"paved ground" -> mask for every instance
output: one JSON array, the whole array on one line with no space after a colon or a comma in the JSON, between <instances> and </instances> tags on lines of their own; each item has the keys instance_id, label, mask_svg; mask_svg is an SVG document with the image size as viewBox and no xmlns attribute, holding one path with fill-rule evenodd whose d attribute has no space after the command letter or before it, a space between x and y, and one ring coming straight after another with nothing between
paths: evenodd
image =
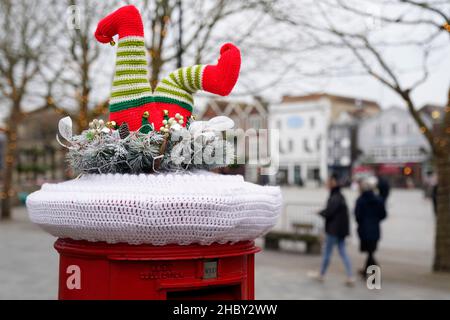
<instances>
[{"instance_id":1,"label":"paved ground","mask_svg":"<svg viewBox=\"0 0 450 320\"><path fill-rule=\"evenodd\" d=\"M301 244L283 243L281 252L265 251L257 255L256 266L256 298L261 299L438 299L450 299L450 275L431 273L434 220L428 200L424 199L419 191L409 191L395 190L389 202L389 219L383 224L383 239L378 257L382 268L382 290L368 290L362 281L358 282L354 288L348 288L343 285L344 278L339 256L335 254L326 283L317 283L307 277L308 271L317 269L320 263L320 257L301 254ZM56 278L58 263L57 255L52 248L54 239L29 222L24 209L15 209L13 221L0 224L0 299L55 299L57 292ZM288 188L283 190L285 202L300 201L320 203L326 198L326 190ZM354 235L349 241L349 249L355 269L362 265L363 259L357 250L357 240ZM356 194L350 191L346 191L348 202L353 203Z\"/></svg>"}]
</instances>

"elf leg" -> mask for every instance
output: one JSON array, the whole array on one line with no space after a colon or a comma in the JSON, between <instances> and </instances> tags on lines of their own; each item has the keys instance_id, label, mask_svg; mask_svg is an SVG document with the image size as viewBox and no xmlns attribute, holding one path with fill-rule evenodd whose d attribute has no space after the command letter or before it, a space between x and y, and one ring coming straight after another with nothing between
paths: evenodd
<instances>
[{"instance_id":1,"label":"elf leg","mask_svg":"<svg viewBox=\"0 0 450 320\"><path fill-rule=\"evenodd\" d=\"M194 105L192 94L199 90L203 90L212 93L224 96L229 94L233 88L238 78L241 63L240 52L238 48L232 44L229 43L222 46L220 53L221 55L216 65L198 65L181 68L171 73L166 78L162 79L155 90L155 99L159 105L160 111L165 110L169 110L169 117L173 117L177 112L186 117L190 117ZM156 122L155 124L157 128L162 120L162 113L160 112L153 116Z\"/></svg>"},{"instance_id":2,"label":"elf leg","mask_svg":"<svg viewBox=\"0 0 450 320\"><path fill-rule=\"evenodd\" d=\"M230 93L237 81L239 74L241 62L240 50L230 42L222 46L220 52L220 57L218 63L215 65L209 65L205 68L202 79L202 89L205 91L223 96L227 95Z\"/></svg>"},{"instance_id":3,"label":"elf leg","mask_svg":"<svg viewBox=\"0 0 450 320\"><path fill-rule=\"evenodd\" d=\"M112 41L114 36L118 35L120 39L129 36L138 36L143 37L144 33L141 15L136 7L132 5L128 5L120 8L102 19L98 24L95 32L95 36L98 41L102 43L108 43Z\"/></svg>"},{"instance_id":4,"label":"elf leg","mask_svg":"<svg viewBox=\"0 0 450 320\"><path fill-rule=\"evenodd\" d=\"M144 43L144 34L141 16L138 10L131 5L120 8L100 21L94 36L101 42L104 43L110 42L117 33L119 37L118 46L116 54L116 65L110 101L110 121L115 121L117 125L127 121L130 131L138 130L141 126L144 112L149 111L150 107L152 93L150 84L148 78L148 65L146 55L146 49Z\"/></svg>"},{"instance_id":5,"label":"elf leg","mask_svg":"<svg viewBox=\"0 0 450 320\"><path fill-rule=\"evenodd\" d=\"M192 103L192 94L199 90L203 90L212 93L224 96L228 95L231 91L236 83L239 75L241 60L240 52L238 48L231 43L227 43L221 47L219 62L215 65L199 65L181 68L173 72L167 77L162 80L155 91L165 94L166 93L173 94L177 93L177 96L187 100L188 103Z\"/></svg>"}]
</instances>

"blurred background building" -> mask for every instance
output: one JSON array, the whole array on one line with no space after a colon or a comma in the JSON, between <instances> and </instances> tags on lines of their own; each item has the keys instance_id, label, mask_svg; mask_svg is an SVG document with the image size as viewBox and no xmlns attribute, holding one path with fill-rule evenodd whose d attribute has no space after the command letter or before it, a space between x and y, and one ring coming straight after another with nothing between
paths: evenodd
<instances>
[{"instance_id":1,"label":"blurred background building","mask_svg":"<svg viewBox=\"0 0 450 320\"><path fill-rule=\"evenodd\" d=\"M369 166L375 172L386 177L394 186L405 187L420 186L422 182L422 164L428 159L430 148L428 143L407 110L396 107L393 107L382 111L377 115L361 122L358 132L358 147L361 152L360 163Z\"/></svg>"},{"instance_id":2,"label":"blurred background building","mask_svg":"<svg viewBox=\"0 0 450 320\"><path fill-rule=\"evenodd\" d=\"M34 113L28 114L25 121L21 122L18 128L18 137L17 162L14 180L17 187L17 200L24 201L27 194L38 189L44 182L61 181L67 179L67 166L64 161L65 150L57 143L55 138L59 120L63 116L52 109L44 109Z\"/></svg>"},{"instance_id":3,"label":"blurred background building","mask_svg":"<svg viewBox=\"0 0 450 320\"><path fill-rule=\"evenodd\" d=\"M375 115L381 110L377 102L349 97L333 95L324 93L301 96L284 96L281 102L270 106L269 128L280 130L280 169L276 179L278 183L298 185L313 184L320 184L325 181L330 170L337 171L344 180L350 180L351 166L357 155L355 145L356 127L357 120Z\"/></svg>"},{"instance_id":4,"label":"blurred background building","mask_svg":"<svg viewBox=\"0 0 450 320\"><path fill-rule=\"evenodd\" d=\"M221 173L236 174L240 174L244 176L247 181L258 183L266 183L265 177L260 175L260 170L258 165L254 164L248 164L248 158L250 146L257 146L258 142L263 145L267 145L267 140L265 135L259 135L259 129L268 129L268 103L259 97L255 97L253 102L245 102L221 100L210 100L207 104L199 118L203 120L207 120L217 116L228 116L236 123L234 128L243 130L237 135L241 135L243 145L238 147L238 141L236 136L235 143L235 150L238 150L237 154L238 158L243 154L245 154L246 159L239 159L239 162L246 163L246 165L241 165L237 164L227 168L223 168L219 170Z\"/></svg>"}]
</instances>

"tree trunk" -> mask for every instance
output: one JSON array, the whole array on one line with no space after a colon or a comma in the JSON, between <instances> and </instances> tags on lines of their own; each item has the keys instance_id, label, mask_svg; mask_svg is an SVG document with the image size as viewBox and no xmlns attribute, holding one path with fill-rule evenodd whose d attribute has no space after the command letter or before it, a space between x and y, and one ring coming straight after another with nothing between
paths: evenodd
<instances>
[{"instance_id":1,"label":"tree trunk","mask_svg":"<svg viewBox=\"0 0 450 320\"><path fill-rule=\"evenodd\" d=\"M4 165L3 170L3 184L1 198L1 209L0 220L5 220L11 218L11 202L13 195L13 175L15 167L16 159L16 153L17 145L16 147L17 133L16 129L17 127L17 123L10 123L9 127L10 127L6 134L6 143L4 157L3 161ZM15 117L10 117L13 119Z\"/></svg>"},{"instance_id":2,"label":"tree trunk","mask_svg":"<svg viewBox=\"0 0 450 320\"><path fill-rule=\"evenodd\" d=\"M90 121L88 103L89 103L90 87L90 80L89 73L90 69L89 52L89 46L88 41L86 37L81 37L82 58L82 62L80 66L81 76L81 94L78 101L78 116L76 119L76 126L77 124L76 132L80 133L84 130L87 129L89 121Z\"/></svg>"},{"instance_id":3,"label":"tree trunk","mask_svg":"<svg viewBox=\"0 0 450 320\"><path fill-rule=\"evenodd\" d=\"M435 253L433 269L435 271L446 272L450 272L450 161L447 153L445 153L436 159L438 175L437 204L436 230L435 243Z\"/></svg>"},{"instance_id":4,"label":"tree trunk","mask_svg":"<svg viewBox=\"0 0 450 320\"><path fill-rule=\"evenodd\" d=\"M79 104L78 115L76 118L76 128L74 128L77 133L81 133L83 130L87 129L89 121L87 98L83 98L84 94L80 99Z\"/></svg>"},{"instance_id":5,"label":"tree trunk","mask_svg":"<svg viewBox=\"0 0 450 320\"><path fill-rule=\"evenodd\" d=\"M157 6L154 11L156 16L152 19L151 27L152 33L153 31L150 47L148 48L151 58L150 83L154 91L158 82L161 70L165 62L163 58L164 43L166 39L167 29L172 13L173 7L170 1L165 0L163 1L157 1Z\"/></svg>"},{"instance_id":6,"label":"tree trunk","mask_svg":"<svg viewBox=\"0 0 450 320\"><path fill-rule=\"evenodd\" d=\"M153 91L156 87L158 83L161 70L164 63L161 57L161 52L157 50L153 50L151 55L152 57L151 62L151 66L150 75L151 73L150 79L150 83Z\"/></svg>"}]
</instances>

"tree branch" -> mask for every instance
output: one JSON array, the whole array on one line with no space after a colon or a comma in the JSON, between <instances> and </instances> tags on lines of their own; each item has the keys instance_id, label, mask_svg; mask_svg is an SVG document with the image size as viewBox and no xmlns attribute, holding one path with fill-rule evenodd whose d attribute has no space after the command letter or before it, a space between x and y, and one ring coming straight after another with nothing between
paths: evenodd
<instances>
[{"instance_id":1,"label":"tree branch","mask_svg":"<svg viewBox=\"0 0 450 320\"><path fill-rule=\"evenodd\" d=\"M434 7L430 6L430 5L428 2L424 1L404 0L400 0L400 2L409 4L414 6L419 7L428 11L435 13L444 19L444 21L450 24L450 18L442 11Z\"/></svg>"}]
</instances>

